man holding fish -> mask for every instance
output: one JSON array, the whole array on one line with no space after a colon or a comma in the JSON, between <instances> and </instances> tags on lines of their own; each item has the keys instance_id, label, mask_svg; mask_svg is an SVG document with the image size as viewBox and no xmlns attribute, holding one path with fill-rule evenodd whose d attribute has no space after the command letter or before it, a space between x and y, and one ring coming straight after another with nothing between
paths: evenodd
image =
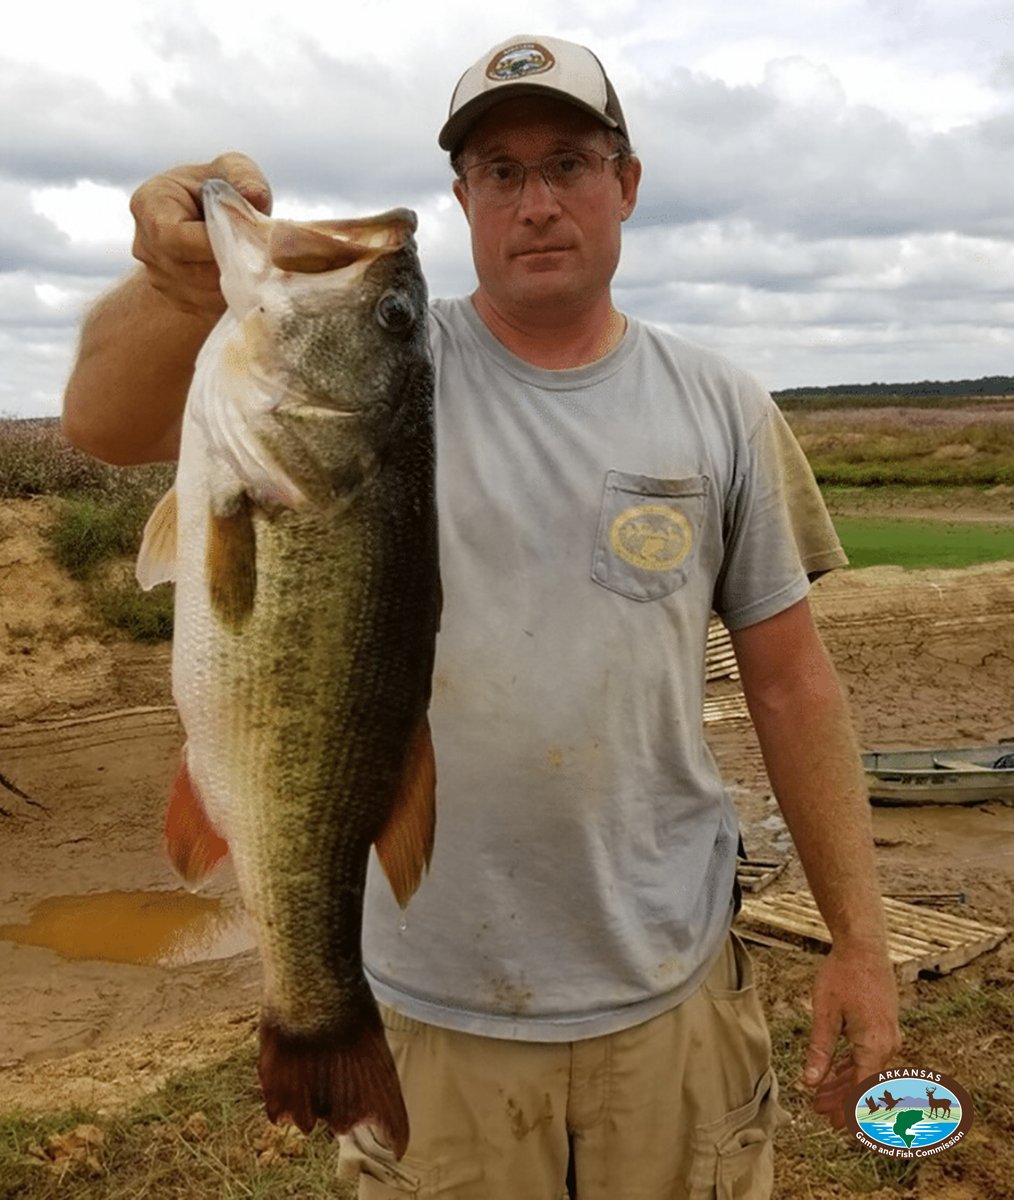
<instances>
[{"instance_id":1,"label":"man holding fish","mask_svg":"<svg viewBox=\"0 0 1014 1200\"><path fill-rule=\"evenodd\" d=\"M567 1184L580 1200L771 1195L773 1133L782 1120L765 1024L744 946L729 929L735 910L736 814L703 738L704 655L710 612L728 625L768 773L835 945L817 969L804 1084L836 1125L851 1085L889 1063L899 1048L897 1001L875 873L869 809L846 703L805 601L810 579L845 561L807 464L779 412L759 384L721 358L616 310L609 290L641 175L617 96L595 55L558 38L516 36L491 49L459 80L438 142L452 157L455 193L469 225L478 284L471 297L429 304L442 607L429 713L438 780L432 864L404 912L429 855L430 741L423 713L435 591L424 553L404 577L424 620L399 609L421 650L397 643L398 675L414 682L385 745L394 765L356 844L379 846L366 877L362 967L382 1014L412 1129L408 1140L382 1069L353 1095L331 1076L352 1071L341 1054L374 1019L350 950L333 995L357 994L341 1033L317 1012L267 999L260 1072L272 1115L349 1130L342 1156L365 1197L558 1200ZM154 177L134 193L135 255L144 264L89 314L64 405L67 436L101 458L122 463L175 459L188 445L230 464L232 490L209 484L200 495L202 554L217 646L262 620L260 568L280 574L300 556L272 551L271 536L318 503L343 540L347 512L381 514L359 524L409 551L425 534L428 489L414 467L389 491L388 460L426 464L427 454L390 451L426 431L425 406L406 424L397 397L362 376L411 377L418 401L426 374L411 353L414 303L405 216L301 227L269 221L270 187L250 158L235 154ZM223 381L233 369L258 388L257 419L323 404L302 364L273 385L276 351L307 308L277 297L317 275L357 296L378 273L367 311L391 334L369 355L341 352L344 376L361 382L333 388L342 425L375 430L318 469L313 440L217 433ZM245 825L230 815L238 778L213 801L215 771L188 758L181 802L203 853L220 832L243 863ZM204 222L213 196L257 242L246 301L228 280L228 251L215 256ZM263 934L266 975L311 992L331 968L327 945L301 969ZM147 533L143 579L169 578L161 523ZM283 873L283 858L264 855L249 869L244 898L261 896L263 872ZM363 888L356 865L341 889L357 924ZM355 641L349 602L322 627ZM314 555L326 559L330 538L314 525ZM271 705L313 704L277 689ZM363 550L335 570L379 561ZM235 464L258 461L257 485ZM420 534L400 536L396 511ZM850 1046L833 1064L839 1033Z\"/></svg>"}]
</instances>

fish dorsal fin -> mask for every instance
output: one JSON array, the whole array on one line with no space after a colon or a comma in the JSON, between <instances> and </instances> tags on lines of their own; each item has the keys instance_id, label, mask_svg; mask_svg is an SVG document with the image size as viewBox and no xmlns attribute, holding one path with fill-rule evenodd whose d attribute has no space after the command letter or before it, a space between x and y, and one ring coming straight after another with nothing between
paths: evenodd
<instances>
[{"instance_id":1,"label":"fish dorsal fin","mask_svg":"<svg viewBox=\"0 0 1014 1200\"><path fill-rule=\"evenodd\" d=\"M349 266L371 252L369 248L354 243L345 238L315 229L305 224L276 219L271 229L269 246L270 258L274 265L283 270L304 273L318 273Z\"/></svg>"},{"instance_id":2,"label":"fish dorsal fin","mask_svg":"<svg viewBox=\"0 0 1014 1200\"><path fill-rule=\"evenodd\" d=\"M205 182L202 188L202 200L209 239L221 273L221 288L230 309L240 319L258 304L258 292L273 270L269 252L270 233L273 222L248 203L239 192L223 180L213 179Z\"/></svg>"},{"instance_id":3,"label":"fish dorsal fin","mask_svg":"<svg viewBox=\"0 0 1014 1200\"><path fill-rule=\"evenodd\" d=\"M136 577L142 589L149 590L157 584L174 581L176 566L177 511L175 486L171 486L159 501L146 523L136 566Z\"/></svg>"},{"instance_id":4,"label":"fish dorsal fin","mask_svg":"<svg viewBox=\"0 0 1014 1200\"><path fill-rule=\"evenodd\" d=\"M185 749L172 789L165 822L166 845L171 862L187 887L194 891L213 871L228 852L228 844L213 826L188 769Z\"/></svg>"},{"instance_id":5,"label":"fish dorsal fin","mask_svg":"<svg viewBox=\"0 0 1014 1200\"><path fill-rule=\"evenodd\" d=\"M435 821L435 760L428 718L423 716L409 745L400 790L384 828L375 841L377 853L398 904L404 909L419 885L424 871L429 865L432 853Z\"/></svg>"}]
</instances>

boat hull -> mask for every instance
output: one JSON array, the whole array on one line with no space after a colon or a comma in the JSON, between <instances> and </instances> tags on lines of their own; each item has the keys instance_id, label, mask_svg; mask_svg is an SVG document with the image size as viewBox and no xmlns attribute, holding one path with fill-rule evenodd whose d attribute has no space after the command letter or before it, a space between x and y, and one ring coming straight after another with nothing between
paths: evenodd
<instances>
[{"instance_id":1,"label":"boat hull","mask_svg":"<svg viewBox=\"0 0 1014 1200\"><path fill-rule=\"evenodd\" d=\"M975 747L868 752L861 755L872 803L882 805L971 804L992 800L1014 805L1014 767L996 768L992 764L1005 755L1014 754L1014 743Z\"/></svg>"}]
</instances>

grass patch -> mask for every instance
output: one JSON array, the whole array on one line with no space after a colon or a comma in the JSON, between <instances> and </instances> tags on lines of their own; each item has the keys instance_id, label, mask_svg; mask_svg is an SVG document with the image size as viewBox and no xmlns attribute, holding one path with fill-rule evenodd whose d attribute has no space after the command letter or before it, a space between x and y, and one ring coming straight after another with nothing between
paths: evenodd
<instances>
[{"instance_id":1,"label":"grass patch","mask_svg":"<svg viewBox=\"0 0 1014 1200\"><path fill-rule=\"evenodd\" d=\"M144 643L171 639L173 631L173 588L161 586L149 592L142 591L130 573L121 576L107 569L123 560L133 561L138 551L144 526L150 511L146 495L129 494L113 501L88 497L64 500L48 534L54 559L73 577L85 583L91 608L102 622Z\"/></svg>"},{"instance_id":2,"label":"grass patch","mask_svg":"<svg viewBox=\"0 0 1014 1200\"><path fill-rule=\"evenodd\" d=\"M137 503L103 501L87 497L65 501L48 533L54 558L72 577L86 579L96 567L112 559L136 553L146 517L144 509Z\"/></svg>"},{"instance_id":3,"label":"grass patch","mask_svg":"<svg viewBox=\"0 0 1014 1200\"><path fill-rule=\"evenodd\" d=\"M307 1139L293 1129L273 1127L264 1116L251 1046L218 1063L180 1074L158 1092L113 1117L82 1109L40 1117L9 1115L0 1120L0 1200L138 1200L283 1200L354 1200L355 1185L337 1182L338 1143L321 1128ZM92 1160L77 1149L85 1141Z\"/></svg>"},{"instance_id":4,"label":"grass patch","mask_svg":"<svg viewBox=\"0 0 1014 1200\"><path fill-rule=\"evenodd\" d=\"M124 632L133 639L142 642L156 642L171 639L173 634L174 592L170 586L159 586L149 592L142 591L135 582L115 582L95 585L92 590L92 601L98 614L105 623Z\"/></svg>"},{"instance_id":5,"label":"grass patch","mask_svg":"<svg viewBox=\"0 0 1014 1200\"><path fill-rule=\"evenodd\" d=\"M853 568L888 564L911 568L958 568L993 561L1014 560L1014 526L973 522L926 521L913 518L887 519L876 517L836 516L833 522Z\"/></svg>"},{"instance_id":6,"label":"grass patch","mask_svg":"<svg viewBox=\"0 0 1014 1200\"><path fill-rule=\"evenodd\" d=\"M0 498L25 498L42 495L59 497L62 502L48 535L54 560L73 577L85 583L90 604L98 619L140 641L161 641L172 637L172 588L159 588L144 594L134 582L110 579L109 567L122 560L134 560L139 549L144 525L158 500L172 482L176 469L171 463L132 467L114 467L97 461L72 447L62 435L58 421L0 419Z\"/></svg>"}]
</instances>

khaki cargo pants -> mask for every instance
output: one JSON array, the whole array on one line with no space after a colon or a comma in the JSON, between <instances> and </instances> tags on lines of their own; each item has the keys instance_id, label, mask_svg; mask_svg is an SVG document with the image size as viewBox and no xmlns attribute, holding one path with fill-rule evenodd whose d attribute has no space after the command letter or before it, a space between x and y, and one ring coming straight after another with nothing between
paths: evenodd
<instances>
[{"instance_id":1,"label":"khaki cargo pants","mask_svg":"<svg viewBox=\"0 0 1014 1200\"><path fill-rule=\"evenodd\" d=\"M730 934L701 988L676 1009L619 1033L569 1043L547 1044L485 1038L427 1026L388 1011L384 1015L412 1126L408 1154L398 1163L364 1126L342 1140L341 1175L347 1179L359 1174L359 1200L562 1200L572 1146L577 1200L766 1200L772 1193L773 1132L785 1119L770 1062L770 1041L746 949L735 934Z\"/></svg>"}]
</instances>

